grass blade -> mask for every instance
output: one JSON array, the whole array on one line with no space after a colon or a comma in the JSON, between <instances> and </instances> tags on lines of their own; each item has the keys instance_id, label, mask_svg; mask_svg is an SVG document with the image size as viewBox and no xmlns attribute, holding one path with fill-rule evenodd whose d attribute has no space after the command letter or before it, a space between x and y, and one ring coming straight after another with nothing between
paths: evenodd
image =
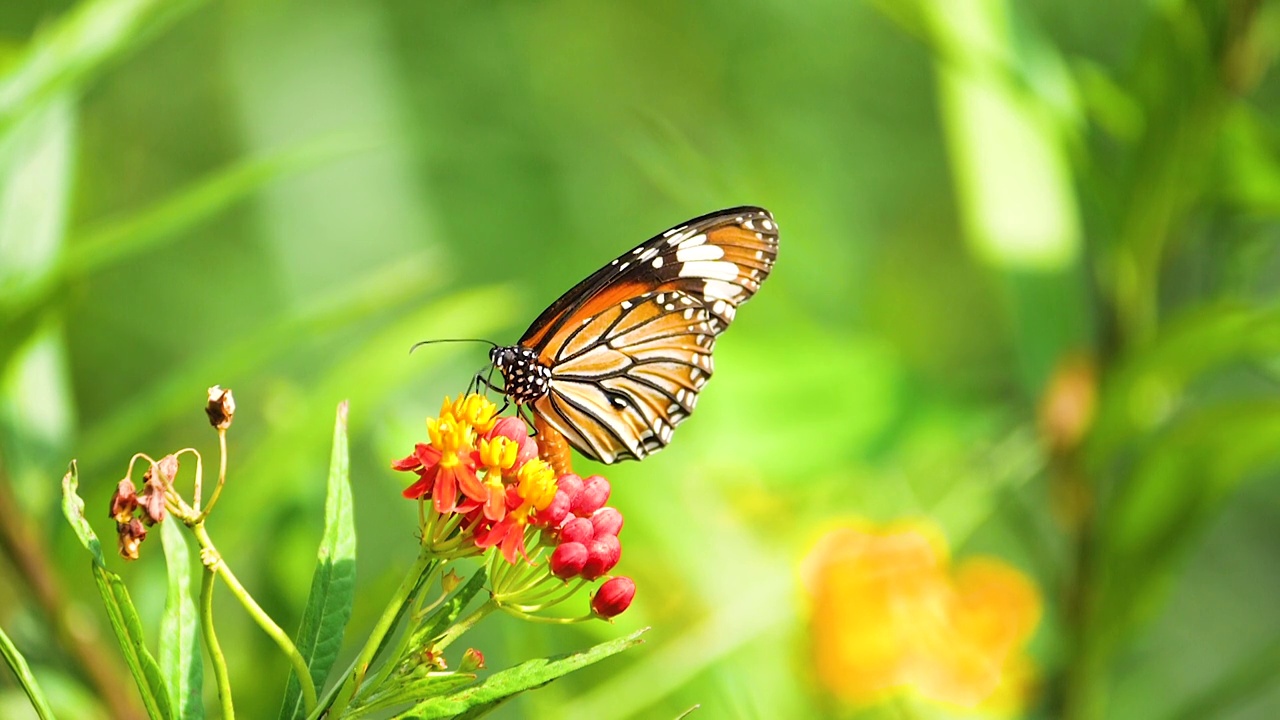
<instances>
[{"instance_id":1,"label":"grass blade","mask_svg":"<svg viewBox=\"0 0 1280 720\"><path fill-rule=\"evenodd\" d=\"M326 520L307 604L295 642L310 671L312 679L317 688L322 687L337 656L354 601L356 538L353 520L352 495L349 479L349 464L347 434L348 404L344 401L338 405L326 501ZM305 717L306 711L302 701L301 690L297 677L291 673L279 717L283 720Z\"/></svg>"}]
</instances>

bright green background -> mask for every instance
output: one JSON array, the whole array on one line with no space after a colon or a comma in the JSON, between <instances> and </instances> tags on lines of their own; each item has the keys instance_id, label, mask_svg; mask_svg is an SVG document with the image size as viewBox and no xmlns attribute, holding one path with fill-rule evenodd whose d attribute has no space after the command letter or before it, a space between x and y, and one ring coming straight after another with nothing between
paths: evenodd
<instances>
[{"instance_id":1,"label":"bright green background","mask_svg":"<svg viewBox=\"0 0 1280 720\"><path fill-rule=\"evenodd\" d=\"M227 490L209 529L239 576L286 629L296 627L318 541L333 406L350 397L360 588L347 642L354 649L415 553L415 510L386 464L424 436L423 421L483 363L483 348L453 345L405 353L419 339L472 335L510 342L561 291L627 247L687 217L746 202L771 208L783 229L778 269L717 348L717 377L668 451L607 471L627 522L621 571L637 579L637 602L615 626L535 627L498 617L467 638L495 668L653 626L643 647L530 694L498 712L500 717L672 717L698 703L697 718L840 716L812 685L797 564L819 533L841 518L933 517L960 556L995 553L1030 575L1044 592L1047 614L1030 649L1043 681L1029 716L1262 719L1280 716L1280 309L1280 86L1270 64L1280 48L1280 4L1247 0L756 2L199 2L18 0L0 6L0 482L13 501L0 568L0 619L65 717L107 717L87 674L50 628L69 628L127 683L75 540L57 515L57 481L74 456L99 534L110 537L106 500L136 450L159 455L189 445L217 457L201 408L207 385L232 386L238 401ZM1085 445L1052 458L1036 428L1036 406L1054 366L1074 355L1096 357L1101 378L1098 421ZM242 716L273 716L288 665L224 594L217 611ZM120 566L145 617L157 616L164 594L159 544L146 543L142 562ZM1073 471L1093 499L1090 518L1074 536L1054 487ZM0 671L0 717L23 717L25 698ZM931 717L928 706L901 703L868 716ZM42 603L29 589L33 577L58 583ZM26 569L17 558L34 547L48 558Z\"/></svg>"}]
</instances>

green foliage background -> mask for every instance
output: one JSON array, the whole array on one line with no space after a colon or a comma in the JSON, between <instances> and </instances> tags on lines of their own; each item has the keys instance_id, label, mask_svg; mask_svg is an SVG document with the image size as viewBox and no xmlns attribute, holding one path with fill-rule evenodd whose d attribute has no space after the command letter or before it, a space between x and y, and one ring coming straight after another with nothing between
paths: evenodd
<instances>
[{"instance_id":1,"label":"green foliage background","mask_svg":"<svg viewBox=\"0 0 1280 720\"><path fill-rule=\"evenodd\" d=\"M746 202L771 208L783 229L778 269L717 348L718 375L672 447L650 460L607 469L627 522L621 571L636 578L640 595L618 624L543 628L495 618L467 638L497 668L654 626L642 647L529 694L498 712L501 717L672 717L700 702L697 718L841 715L812 684L797 563L819 533L842 518L932 517L950 537L955 555L995 553L1032 576L1045 594L1046 616L1030 650L1043 679L1029 717L1266 718L1280 716L1280 308L1280 86L1271 64L1280 45L1280 5L1255 0L744 2L203 2L27 0L0 5L0 518L0 619L64 717L101 718L129 707L131 693L75 539L58 518L58 480L73 455L100 535L109 536L106 501L134 451L217 450L200 410L209 384L234 387L238 403L227 491L209 528L240 577L286 629L297 626L318 542L333 406L350 398L360 588L346 645L354 649L415 553L415 509L386 465L424 435L423 421L484 362L481 348L452 345L405 353L417 339L459 336L511 341L560 292L629 246L690 216ZM217 609L242 714L274 713L289 666L225 596ZM1036 414L1052 370L1070 357L1093 357L1100 384L1096 421L1083 443L1051 451ZM156 617L165 597L159 546L146 544L142 562L120 568L144 617ZM0 672L0 717L24 717L27 700ZM931 708L896 705L867 715L931 716Z\"/></svg>"}]
</instances>

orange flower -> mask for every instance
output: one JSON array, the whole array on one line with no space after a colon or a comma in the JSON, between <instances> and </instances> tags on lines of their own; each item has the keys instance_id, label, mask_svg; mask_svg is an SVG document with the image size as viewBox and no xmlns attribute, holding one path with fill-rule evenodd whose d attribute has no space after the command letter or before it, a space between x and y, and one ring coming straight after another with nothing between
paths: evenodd
<instances>
[{"instance_id":1,"label":"orange flower","mask_svg":"<svg viewBox=\"0 0 1280 720\"><path fill-rule=\"evenodd\" d=\"M811 602L815 672L824 687L846 702L857 705L873 703L899 691L911 689L927 699L994 712L1014 711L1021 705L1027 662L1021 652L1039 621L1041 606L1038 593L1026 576L997 559L971 559L952 572L941 535L926 526L873 529L844 527L825 534L805 561L804 572Z\"/></svg>"}]
</instances>

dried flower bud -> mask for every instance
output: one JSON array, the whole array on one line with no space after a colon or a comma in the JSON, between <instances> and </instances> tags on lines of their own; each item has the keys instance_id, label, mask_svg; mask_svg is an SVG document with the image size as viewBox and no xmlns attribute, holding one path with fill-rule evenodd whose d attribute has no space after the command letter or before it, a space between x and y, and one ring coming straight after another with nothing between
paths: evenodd
<instances>
[{"instance_id":1,"label":"dried flower bud","mask_svg":"<svg viewBox=\"0 0 1280 720\"><path fill-rule=\"evenodd\" d=\"M473 648L468 648L464 653L459 663L458 672L467 673L472 673L477 670L486 668L484 656L480 651Z\"/></svg>"},{"instance_id":2,"label":"dried flower bud","mask_svg":"<svg viewBox=\"0 0 1280 720\"><path fill-rule=\"evenodd\" d=\"M593 597L591 601L591 607L594 613L600 617L608 619L616 616L627 610L634 598L636 589L634 582L630 578L621 576L612 578L604 583Z\"/></svg>"},{"instance_id":3,"label":"dried flower bud","mask_svg":"<svg viewBox=\"0 0 1280 720\"><path fill-rule=\"evenodd\" d=\"M142 522L136 518L132 518L127 523L122 523L117 526L120 555L126 560L138 560L140 545L147 535L147 531Z\"/></svg>"},{"instance_id":4,"label":"dried flower bud","mask_svg":"<svg viewBox=\"0 0 1280 720\"><path fill-rule=\"evenodd\" d=\"M586 543L590 541L594 538L594 529L590 521L585 518L574 517L567 522L562 528L560 532L561 543Z\"/></svg>"},{"instance_id":5,"label":"dried flower bud","mask_svg":"<svg viewBox=\"0 0 1280 720\"><path fill-rule=\"evenodd\" d=\"M172 486L175 478L179 469L179 458L174 454L168 454L159 460L156 464L156 468L158 472L158 479L166 489Z\"/></svg>"},{"instance_id":6,"label":"dried flower bud","mask_svg":"<svg viewBox=\"0 0 1280 720\"><path fill-rule=\"evenodd\" d=\"M224 390L219 386L215 385L208 389L208 402L205 410L213 427L220 430L225 430L231 425L235 410L235 403L231 390Z\"/></svg>"},{"instance_id":7,"label":"dried flower bud","mask_svg":"<svg viewBox=\"0 0 1280 720\"><path fill-rule=\"evenodd\" d=\"M551 571L556 577L567 579L577 575L583 570L588 558L588 552L586 546L579 542L567 542L558 546L552 554L549 563Z\"/></svg>"},{"instance_id":8,"label":"dried flower bud","mask_svg":"<svg viewBox=\"0 0 1280 720\"><path fill-rule=\"evenodd\" d=\"M119 524L127 524L138 504L135 485L127 476L119 482L117 489L111 500L110 509L110 516Z\"/></svg>"},{"instance_id":9,"label":"dried flower bud","mask_svg":"<svg viewBox=\"0 0 1280 720\"><path fill-rule=\"evenodd\" d=\"M619 535L624 523L623 515L616 508L610 507L603 507L591 514L590 521L594 529L593 537L615 536Z\"/></svg>"},{"instance_id":10,"label":"dried flower bud","mask_svg":"<svg viewBox=\"0 0 1280 720\"><path fill-rule=\"evenodd\" d=\"M596 475L588 478L584 481L581 493L575 498L571 508L574 513L582 517L587 517L605 505L610 495L611 487L609 483L604 477Z\"/></svg>"},{"instance_id":11,"label":"dried flower bud","mask_svg":"<svg viewBox=\"0 0 1280 720\"><path fill-rule=\"evenodd\" d=\"M1097 370L1092 360L1085 356L1071 355L1063 359L1054 370L1040 400L1038 411L1041 436L1054 453L1065 453L1075 448L1081 443L1092 426L1096 412L1098 385Z\"/></svg>"},{"instance_id":12,"label":"dried flower bud","mask_svg":"<svg viewBox=\"0 0 1280 720\"><path fill-rule=\"evenodd\" d=\"M445 594L451 593L455 589L462 584L462 578L458 575L454 569L450 569L441 579L441 583L442 589Z\"/></svg>"},{"instance_id":13,"label":"dried flower bud","mask_svg":"<svg viewBox=\"0 0 1280 720\"><path fill-rule=\"evenodd\" d=\"M588 556L580 575L587 580L593 580L604 575L616 565L620 559L621 551L620 542L616 536L607 536L600 538L596 538L587 544Z\"/></svg>"}]
</instances>

